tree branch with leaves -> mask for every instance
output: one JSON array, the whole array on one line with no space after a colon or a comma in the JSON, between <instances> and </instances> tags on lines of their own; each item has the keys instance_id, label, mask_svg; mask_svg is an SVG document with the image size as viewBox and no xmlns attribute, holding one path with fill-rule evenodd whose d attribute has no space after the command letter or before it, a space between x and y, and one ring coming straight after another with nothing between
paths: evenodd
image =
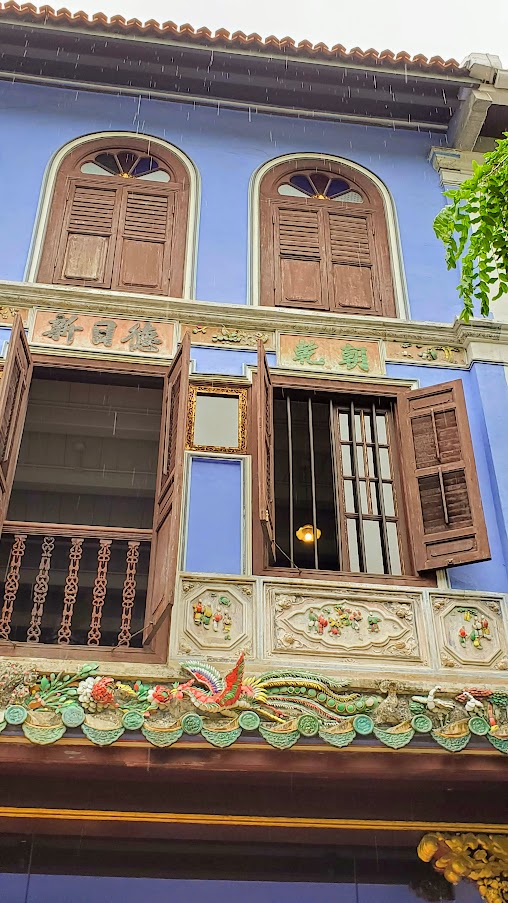
<instances>
[{"instance_id":1,"label":"tree branch with leaves","mask_svg":"<svg viewBox=\"0 0 508 903\"><path fill-rule=\"evenodd\" d=\"M444 207L434 220L435 235L445 244L447 269L455 268L461 260L461 277L457 288L464 305L459 318L466 322L474 315L475 303L479 302L481 316L489 316L491 300L496 300L508 291L508 132L498 141L496 149L486 155L484 163L480 165L473 160L473 175L457 189L445 192L445 196L451 199L451 203ZM492 288L497 284L497 294L491 299Z\"/></svg>"}]
</instances>

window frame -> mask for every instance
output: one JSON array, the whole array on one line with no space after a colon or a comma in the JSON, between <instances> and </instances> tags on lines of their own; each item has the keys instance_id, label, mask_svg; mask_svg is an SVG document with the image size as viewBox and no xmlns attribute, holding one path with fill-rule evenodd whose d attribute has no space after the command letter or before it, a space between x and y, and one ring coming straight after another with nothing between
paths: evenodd
<instances>
[{"instance_id":1,"label":"window frame","mask_svg":"<svg viewBox=\"0 0 508 903\"><path fill-rule=\"evenodd\" d=\"M362 396L375 398L393 404L393 440L394 446L392 450L393 476L399 514L399 530L401 561L405 573L399 576L338 571L305 569L286 567L276 567L268 562L266 542L255 505L253 512L253 573L259 576L329 581L368 584L435 587L437 583L437 575L431 572L424 576L417 574L409 526L411 522L407 487L405 483L405 467L401 452L401 402L408 390L407 385L398 385L391 383L368 382L342 379L332 380L287 374L270 370L273 388L295 389L306 392L321 392L329 395ZM253 459L253 498L257 498L259 479L259 457L256 441L250 441L250 449ZM252 420L256 423L259 417L257 396L253 399Z\"/></svg>"},{"instance_id":2,"label":"window frame","mask_svg":"<svg viewBox=\"0 0 508 903\"><path fill-rule=\"evenodd\" d=\"M245 455L247 448L247 389L228 385L213 385L209 383L198 383L192 382L189 386L187 414L186 437L186 450L193 452L215 452L223 454L240 455ZM238 441L236 446L197 445L194 441L194 436L197 399L198 395L232 396L238 398Z\"/></svg>"},{"instance_id":3,"label":"window frame","mask_svg":"<svg viewBox=\"0 0 508 903\"><path fill-rule=\"evenodd\" d=\"M76 186L87 186L124 192L127 184L138 193L170 197L173 208L171 234L164 244L162 278L164 278L164 266L169 265L167 290L155 290L124 287L117 284L120 270L120 254L124 240L124 232L119 229L119 216L125 205L125 199L117 197L114 208L114 220L111 230L111 246L108 251L110 286L103 286L102 290L125 293L142 293L160 297L185 297L187 258L190 221L190 180L189 171L181 159L168 148L142 137L113 134L109 137L92 138L72 148L60 161L54 177L53 189L48 205L33 282L100 289L101 286L90 280L58 276L59 264L63 264L70 207L69 196ZM81 173L81 164L101 151L126 150L158 158L175 178L168 183L148 182L134 178L125 180L121 175L100 176Z\"/></svg>"},{"instance_id":4,"label":"window frame","mask_svg":"<svg viewBox=\"0 0 508 903\"><path fill-rule=\"evenodd\" d=\"M164 628L156 632L153 638L145 648L46 644L23 643L0 639L0 654L7 654L11 657L42 659L57 659L111 662L112 660L124 662L152 664L166 663L169 646L171 620L170 618ZM140 362L86 359L75 355L56 355L44 353L32 353L33 371L46 368L87 372L106 372L112 374L153 377L160 380L163 385L168 373L167 365ZM151 528L151 554L148 575L147 601L145 611L144 630L148 625L148 595L156 563L152 559L155 530ZM178 517L178 537L181 533L182 510ZM3 527L8 527L12 522L5 520ZM164 406L161 413L161 426L164 415ZM156 508L157 501L154 497L154 513ZM161 455L161 446L159 440L159 459ZM24 429L25 412L21 434ZM113 539L115 531L110 532Z\"/></svg>"},{"instance_id":5,"label":"window frame","mask_svg":"<svg viewBox=\"0 0 508 903\"><path fill-rule=\"evenodd\" d=\"M259 287L259 305L311 311L315 310L344 315L380 316L393 318L399 316L397 309L393 253L390 240L388 219L384 199L377 185L369 176L344 162L304 155L277 163L264 173L259 183L259 254L264 262L260 268ZM274 217L278 217L280 210L295 207L295 202L301 205L302 210L316 211L318 215L321 250L320 270L323 275L322 284L322 301L316 302L278 301L276 297L280 281L280 258L274 239ZM371 256L373 303L372 307L333 306L333 276L328 238L324 239L324 218L326 211L330 213L364 217L366 224L366 230ZM297 198L278 194L278 186L285 179L300 172L304 172L322 170L333 176L347 180L353 190L357 190L364 199L362 204L341 202L340 197L334 200L311 198Z\"/></svg>"}]
</instances>

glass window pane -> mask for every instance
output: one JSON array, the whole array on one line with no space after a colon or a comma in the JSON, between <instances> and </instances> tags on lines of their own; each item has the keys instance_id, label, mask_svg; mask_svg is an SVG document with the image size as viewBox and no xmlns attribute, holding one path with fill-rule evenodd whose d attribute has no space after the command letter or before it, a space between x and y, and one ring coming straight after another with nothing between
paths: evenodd
<instances>
[{"instance_id":1,"label":"glass window pane","mask_svg":"<svg viewBox=\"0 0 508 903\"><path fill-rule=\"evenodd\" d=\"M391 573L395 575L399 575L402 573L398 540L397 527L395 523L390 522L386 524L390 559Z\"/></svg>"},{"instance_id":2,"label":"glass window pane","mask_svg":"<svg viewBox=\"0 0 508 903\"><path fill-rule=\"evenodd\" d=\"M316 194L321 195L325 195L326 191L330 178L327 174L321 173L313 173L311 179L315 187Z\"/></svg>"},{"instance_id":3,"label":"glass window pane","mask_svg":"<svg viewBox=\"0 0 508 903\"><path fill-rule=\"evenodd\" d=\"M327 197L331 199L338 195L348 191L349 189L349 184L345 180L338 178L331 180L326 193Z\"/></svg>"},{"instance_id":4,"label":"glass window pane","mask_svg":"<svg viewBox=\"0 0 508 903\"><path fill-rule=\"evenodd\" d=\"M309 196L314 196L314 189L311 183L306 175L296 174L290 178L290 184L299 189Z\"/></svg>"},{"instance_id":5,"label":"glass window pane","mask_svg":"<svg viewBox=\"0 0 508 903\"><path fill-rule=\"evenodd\" d=\"M349 423L349 417L347 413L341 412L339 415L340 436L343 441L350 440Z\"/></svg>"},{"instance_id":6,"label":"glass window pane","mask_svg":"<svg viewBox=\"0 0 508 903\"><path fill-rule=\"evenodd\" d=\"M166 183L170 181L170 177L168 173L167 173L162 170L154 170L143 175L139 176L139 179L145 181L150 181L161 182Z\"/></svg>"},{"instance_id":7,"label":"glass window pane","mask_svg":"<svg viewBox=\"0 0 508 903\"><path fill-rule=\"evenodd\" d=\"M239 400L238 396L227 396L207 394L197 394L194 430L194 445L231 448L238 448L238 434Z\"/></svg>"},{"instance_id":8,"label":"glass window pane","mask_svg":"<svg viewBox=\"0 0 508 903\"><path fill-rule=\"evenodd\" d=\"M138 160L132 172L132 176L139 177L148 173L151 172L157 171L159 167L157 162L154 158L150 157L142 157L138 159Z\"/></svg>"},{"instance_id":9,"label":"glass window pane","mask_svg":"<svg viewBox=\"0 0 508 903\"><path fill-rule=\"evenodd\" d=\"M361 195L356 191L350 190L343 194L336 196L335 199L342 202L349 203L363 203L363 199Z\"/></svg>"},{"instance_id":10,"label":"glass window pane","mask_svg":"<svg viewBox=\"0 0 508 903\"><path fill-rule=\"evenodd\" d=\"M347 523L348 545L349 553L350 571L355 572L359 572L360 570L358 545L357 526L357 521L352 519L348 519Z\"/></svg>"},{"instance_id":11,"label":"glass window pane","mask_svg":"<svg viewBox=\"0 0 508 903\"><path fill-rule=\"evenodd\" d=\"M380 445L387 444L386 416L385 414L376 414L376 421L378 441Z\"/></svg>"},{"instance_id":12,"label":"glass window pane","mask_svg":"<svg viewBox=\"0 0 508 903\"><path fill-rule=\"evenodd\" d=\"M375 481L371 481L370 484L371 501L372 509L372 513L376 515L379 514L378 505L377 488L377 484Z\"/></svg>"},{"instance_id":13,"label":"glass window pane","mask_svg":"<svg viewBox=\"0 0 508 903\"><path fill-rule=\"evenodd\" d=\"M344 476L351 476L352 474L351 447L348 445L341 445L342 463L342 470Z\"/></svg>"},{"instance_id":14,"label":"glass window pane","mask_svg":"<svg viewBox=\"0 0 508 903\"><path fill-rule=\"evenodd\" d=\"M393 489L392 484L387 483L383 483L383 497L384 503L385 515L389 517L391 516L395 516L395 509L394 504Z\"/></svg>"},{"instance_id":15,"label":"glass window pane","mask_svg":"<svg viewBox=\"0 0 508 903\"><path fill-rule=\"evenodd\" d=\"M131 152L126 151L122 151L117 154L118 160L120 164L122 172L125 173L130 173L134 166L138 158L138 155Z\"/></svg>"},{"instance_id":16,"label":"glass window pane","mask_svg":"<svg viewBox=\"0 0 508 903\"><path fill-rule=\"evenodd\" d=\"M390 465L389 454L388 449L384 448L380 448L379 451L381 473L382 479L389 479L391 476L391 470Z\"/></svg>"},{"instance_id":17,"label":"glass window pane","mask_svg":"<svg viewBox=\"0 0 508 903\"><path fill-rule=\"evenodd\" d=\"M364 413L364 421L365 437L365 441L368 443L372 442L371 423L371 415L368 413Z\"/></svg>"},{"instance_id":18,"label":"glass window pane","mask_svg":"<svg viewBox=\"0 0 508 903\"><path fill-rule=\"evenodd\" d=\"M366 483L362 480L360 483L360 494L361 506L362 514L369 514L368 507L367 496Z\"/></svg>"},{"instance_id":19,"label":"glass window pane","mask_svg":"<svg viewBox=\"0 0 508 903\"><path fill-rule=\"evenodd\" d=\"M107 176L112 175L110 171L103 168L93 161L85 162L81 167L81 172L87 174L103 176Z\"/></svg>"},{"instance_id":20,"label":"glass window pane","mask_svg":"<svg viewBox=\"0 0 508 903\"><path fill-rule=\"evenodd\" d=\"M360 443L364 441L363 440L361 425L361 416L358 412L354 417L355 425L355 429L356 441Z\"/></svg>"},{"instance_id":21,"label":"glass window pane","mask_svg":"<svg viewBox=\"0 0 508 903\"><path fill-rule=\"evenodd\" d=\"M356 513L357 510L355 502L353 484L351 480L345 480L344 483L345 509L347 513Z\"/></svg>"},{"instance_id":22,"label":"glass window pane","mask_svg":"<svg viewBox=\"0 0 508 903\"><path fill-rule=\"evenodd\" d=\"M384 574L384 568L382 550L380 524L378 521L372 521L364 520L363 525L366 565L365 569L367 573Z\"/></svg>"},{"instance_id":23,"label":"glass window pane","mask_svg":"<svg viewBox=\"0 0 508 903\"><path fill-rule=\"evenodd\" d=\"M367 456L369 475L372 477L376 475L374 463L374 454L372 448L368 447L367 450Z\"/></svg>"},{"instance_id":24,"label":"glass window pane","mask_svg":"<svg viewBox=\"0 0 508 903\"><path fill-rule=\"evenodd\" d=\"M356 446L357 466L358 475L362 477L365 476L365 467L363 453L363 446Z\"/></svg>"},{"instance_id":25,"label":"glass window pane","mask_svg":"<svg viewBox=\"0 0 508 903\"><path fill-rule=\"evenodd\" d=\"M302 191L295 186L286 183L279 186L278 193L283 196L302 197L308 197L307 193Z\"/></svg>"},{"instance_id":26,"label":"glass window pane","mask_svg":"<svg viewBox=\"0 0 508 903\"><path fill-rule=\"evenodd\" d=\"M118 174L118 165L116 160L112 153L101 153L96 156L95 161L98 165L102 167L112 174Z\"/></svg>"}]
</instances>

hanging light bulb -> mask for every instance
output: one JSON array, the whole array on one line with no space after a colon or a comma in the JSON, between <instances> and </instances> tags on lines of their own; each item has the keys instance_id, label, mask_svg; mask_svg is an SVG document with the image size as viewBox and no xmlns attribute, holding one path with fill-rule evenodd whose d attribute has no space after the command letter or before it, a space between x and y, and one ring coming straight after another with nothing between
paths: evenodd
<instances>
[{"instance_id":1,"label":"hanging light bulb","mask_svg":"<svg viewBox=\"0 0 508 903\"><path fill-rule=\"evenodd\" d=\"M312 543L321 537L321 530L317 526L314 532L314 526L310 524L306 524L298 529L296 532L296 537L301 541L308 543Z\"/></svg>"}]
</instances>

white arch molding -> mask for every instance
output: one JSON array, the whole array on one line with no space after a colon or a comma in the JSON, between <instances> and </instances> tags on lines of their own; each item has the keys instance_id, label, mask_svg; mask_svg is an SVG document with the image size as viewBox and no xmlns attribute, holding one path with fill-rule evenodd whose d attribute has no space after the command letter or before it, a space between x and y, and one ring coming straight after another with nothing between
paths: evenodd
<instances>
[{"instance_id":1,"label":"white arch molding","mask_svg":"<svg viewBox=\"0 0 508 903\"><path fill-rule=\"evenodd\" d=\"M46 229L58 171L65 157L76 148L96 139L108 139L123 138L142 139L168 150L178 158L186 168L189 178L189 198L184 270L183 299L193 300L195 296L197 242L200 202L200 179L199 172L191 159L177 147L164 139L143 133L127 131L102 131L84 135L69 141L55 152L49 162L44 175L24 277L25 282L36 282L36 274L39 266Z\"/></svg>"},{"instance_id":2,"label":"white arch molding","mask_svg":"<svg viewBox=\"0 0 508 903\"><path fill-rule=\"evenodd\" d=\"M372 172L358 163L336 155L302 151L279 156L261 165L252 175L249 190L249 246L248 269L249 303L255 306L260 306L260 184L266 173L280 163L302 160L328 161L346 166L366 176L378 190L383 200L387 228L390 256L390 261L397 317L403 319L410 319L407 287L402 259L400 236L394 203L391 194L385 184Z\"/></svg>"}]
</instances>

